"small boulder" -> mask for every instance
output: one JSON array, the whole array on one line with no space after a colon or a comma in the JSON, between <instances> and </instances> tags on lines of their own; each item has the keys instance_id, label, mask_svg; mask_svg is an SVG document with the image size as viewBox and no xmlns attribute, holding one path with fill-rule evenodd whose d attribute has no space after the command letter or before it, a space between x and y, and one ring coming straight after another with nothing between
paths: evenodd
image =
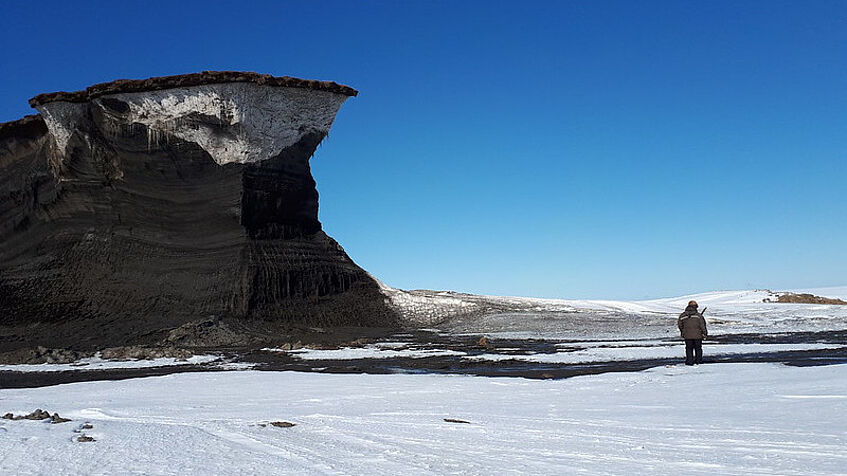
<instances>
[{"instance_id":1,"label":"small boulder","mask_svg":"<svg viewBox=\"0 0 847 476\"><path fill-rule=\"evenodd\" d=\"M295 424L290 422L284 421L275 421L270 423L271 426L282 428L289 428L297 425Z\"/></svg>"},{"instance_id":2,"label":"small boulder","mask_svg":"<svg viewBox=\"0 0 847 476\"><path fill-rule=\"evenodd\" d=\"M465 420L450 418L446 418L442 419L446 422L453 423L467 424L471 424L471 422Z\"/></svg>"},{"instance_id":3,"label":"small boulder","mask_svg":"<svg viewBox=\"0 0 847 476\"><path fill-rule=\"evenodd\" d=\"M39 409L37 409L28 415L23 416L23 419L34 420L43 420L51 418L51 415L46 411Z\"/></svg>"},{"instance_id":4,"label":"small boulder","mask_svg":"<svg viewBox=\"0 0 847 476\"><path fill-rule=\"evenodd\" d=\"M490 340L487 336L483 336L478 340L477 345L477 347L487 349L493 349L494 347Z\"/></svg>"},{"instance_id":5,"label":"small boulder","mask_svg":"<svg viewBox=\"0 0 847 476\"><path fill-rule=\"evenodd\" d=\"M71 419L64 418L60 417L58 413L53 413L53 415L49 418L51 419L51 423L54 424L62 423L71 421Z\"/></svg>"},{"instance_id":6,"label":"small boulder","mask_svg":"<svg viewBox=\"0 0 847 476\"><path fill-rule=\"evenodd\" d=\"M59 416L58 413L53 413L52 415L48 412L37 408L36 410L26 415L21 415L17 416L11 413L7 413L1 418L9 420L35 420L39 421L48 420L52 423L63 423L71 420Z\"/></svg>"}]
</instances>

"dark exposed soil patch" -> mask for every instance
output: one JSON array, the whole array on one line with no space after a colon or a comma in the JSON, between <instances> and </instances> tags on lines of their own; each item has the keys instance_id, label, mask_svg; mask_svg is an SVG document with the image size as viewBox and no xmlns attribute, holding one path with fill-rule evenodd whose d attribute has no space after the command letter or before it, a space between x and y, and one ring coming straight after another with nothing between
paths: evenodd
<instances>
[{"instance_id":1,"label":"dark exposed soil patch","mask_svg":"<svg viewBox=\"0 0 847 476\"><path fill-rule=\"evenodd\" d=\"M303 348L331 349L346 346L356 347L396 333L398 329L384 328L342 327L324 328L297 326L284 323L260 320L206 319L191 322L159 333L133 337L134 345L107 346L115 334L128 335L133 324L128 322L112 322L107 324L111 330L102 331L103 323L82 320L69 323L37 323L15 326L0 326L0 364L72 363L100 352L102 358L112 360L152 359L166 357L183 359L200 354L272 347L288 350ZM72 348L58 348L70 341L75 342ZM47 345L32 346L36 336L38 341Z\"/></svg>"},{"instance_id":2,"label":"dark exposed soil patch","mask_svg":"<svg viewBox=\"0 0 847 476\"><path fill-rule=\"evenodd\" d=\"M275 421L270 423L270 425L275 427L282 428L289 428L297 425L295 424L290 422L284 421Z\"/></svg>"},{"instance_id":3,"label":"dark exposed soil patch","mask_svg":"<svg viewBox=\"0 0 847 476\"><path fill-rule=\"evenodd\" d=\"M228 359L252 364L256 370L380 374L410 373L460 374L481 376L518 377L536 379L558 379L581 375L617 372L639 371L658 366L680 364L684 358L681 351L679 358L577 363L545 363L518 359L517 357L532 354L551 354L565 350L557 344L571 344L578 349L578 342L552 341L537 339L490 339L491 348L480 348L478 335L441 334L427 331L407 331L399 333L373 333L367 337L354 333L323 329L318 332L324 339L313 339L308 346L318 348L356 347L372 342L405 342L401 348L413 350L439 349L461 351L463 355L434 355L430 357L368 358L333 360L301 360L294 354L253 349L226 349ZM797 366L811 366L847 363L847 329L838 331L771 334L743 334L711 337L704 344L705 363L752 362L776 362ZM0 388L39 387L71 382L99 380L114 380L161 375L181 372L220 371L213 364L170 367L30 373L0 371ZM709 355L710 343L735 344L780 344L825 343L839 346L831 349L768 352L714 356ZM496 353L502 360L473 360L462 357ZM207 353L221 350L203 349ZM675 338L666 342L679 343Z\"/></svg>"},{"instance_id":4,"label":"dark exposed soil patch","mask_svg":"<svg viewBox=\"0 0 847 476\"><path fill-rule=\"evenodd\" d=\"M77 102L83 102L104 95L187 87L208 84L239 82L250 82L262 85L281 87L292 87L327 91L350 96L356 96L359 92L350 87L327 81L307 80L285 76L280 77L252 72L232 71L203 71L205 72L150 78L137 80L121 79L93 85L82 91L45 93L36 96L28 102L33 107L54 101Z\"/></svg>"},{"instance_id":5,"label":"dark exposed soil patch","mask_svg":"<svg viewBox=\"0 0 847 476\"><path fill-rule=\"evenodd\" d=\"M835 298L828 298L805 293L786 293L778 296L777 303L788 303L811 304L842 305L847 305L847 301Z\"/></svg>"}]
</instances>

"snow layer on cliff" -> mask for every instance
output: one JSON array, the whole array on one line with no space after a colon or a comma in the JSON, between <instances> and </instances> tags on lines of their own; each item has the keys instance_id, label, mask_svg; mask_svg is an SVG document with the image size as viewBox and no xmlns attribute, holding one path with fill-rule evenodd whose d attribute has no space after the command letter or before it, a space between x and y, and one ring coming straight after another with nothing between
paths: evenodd
<instances>
[{"instance_id":1,"label":"snow layer on cliff","mask_svg":"<svg viewBox=\"0 0 847 476\"><path fill-rule=\"evenodd\" d=\"M282 372L189 373L141 379L79 383L42 388L0 390L0 412L28 413L38 407L74 420L65 424L0 420L0 473L22 475L47 474L153 474L172 475L211 474L566 474L584 472L591 474L843 474L847 462L847 365L799 368L770 364L716 364L696 367L660 367L638 373L612 373L553 381L437 375L340 375ZM279 420L297 424L292 428L278 428L266 424ZM91 443L75 442L80 433L95 438ZM444 418L465 420L470 423L450 423ZM75 431L88 422L93 428Z\"/></svg>"},{"instance_id":2,"label":"snow layer on cliff","mask_svg":"<svg viewBox=\"0 0 847 476\"><path fill-rule=\"evenodd\" d=\"M199 145L220 165L231 163L252 163L276 156L283 149L294 144L307 133L317 131L327 134L340 107L348 97L342 94L299 88L265 86L252 83L221 83L169 89L107 95L92 100L89 104L100 109L104 118L112 118L101 124L110 130L104 132L113 134L134 123L147 125L149 147L153 147L173 136ZM58 101L44 104L37 107L63 154L73 131L79 129L89 103L70 103ZM117 113L103 104L111 99L126 103L128 111Z\"/></svg>"},{"instance_id":3,"label":"snow layer on cliff","mask_svg":"<svg viewBox=\"0 0 847 476\"><path fill-rule=\"evenodd\" d=\"M328 132L339 108L347 98L345 95L299 88L285 88L259 85L251 83L226 83L134 93L115 94L105 97L123 101L129 105L129 122L144 124L151 130L161 133L155 140L164 140L170 134L201 146L219 164L256 162L275 156L283 149L297 142L305 133L313 131ZM218 133L219 128L227 128L227 134ZM93 103L100 103L103 99L95 99Z\"/></svg>"}]
</instances>

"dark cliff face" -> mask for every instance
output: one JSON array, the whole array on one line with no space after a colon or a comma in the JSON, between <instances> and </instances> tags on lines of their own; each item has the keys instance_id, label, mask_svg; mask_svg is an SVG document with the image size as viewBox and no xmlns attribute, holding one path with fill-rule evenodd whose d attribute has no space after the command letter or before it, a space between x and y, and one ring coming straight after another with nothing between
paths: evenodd
<instances>
[{"instance_id":1,"label":"dark cliff face","mask_svg":"<svg viewBox=\"0 0 847 476\"><path fill-rule=\"evenodd\" d=\"M196 85L175 91L117 93L78 103L48 102L38 105L44 119L37 116L0 126L0 326L81 321L98 325L114 346L191 321L208 317L276 320L312 326L388 326L397 322L376 282L347 256L343 249L322 231L318 216L318 195L308 161L327 133L334 113L345 97L336 92L250 84ZM282 123L279 103L299 110ZM325 108L316 120L307 114L313 105ZM266 106L267 118L254 112ZM185 109L196 104L200 111Z\"/></svg>"}]
</instances>

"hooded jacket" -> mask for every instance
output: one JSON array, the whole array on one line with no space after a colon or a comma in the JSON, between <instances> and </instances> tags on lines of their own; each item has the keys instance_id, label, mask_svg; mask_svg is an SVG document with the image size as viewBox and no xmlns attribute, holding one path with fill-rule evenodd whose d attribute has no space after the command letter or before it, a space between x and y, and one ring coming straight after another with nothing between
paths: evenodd
<instances>
[{"instance_id":1,"label":"hooded jacket","mask_svg":"<svg viewBox=\"0 0 847 476\"><path fill-rule=\"evenodd\" d=\"M702 339L708 336L705 318L698 311L696 307L692 306L688 306L678 319L678 325L681 335L684 339Z\"/></svg>"}]
</instances>

